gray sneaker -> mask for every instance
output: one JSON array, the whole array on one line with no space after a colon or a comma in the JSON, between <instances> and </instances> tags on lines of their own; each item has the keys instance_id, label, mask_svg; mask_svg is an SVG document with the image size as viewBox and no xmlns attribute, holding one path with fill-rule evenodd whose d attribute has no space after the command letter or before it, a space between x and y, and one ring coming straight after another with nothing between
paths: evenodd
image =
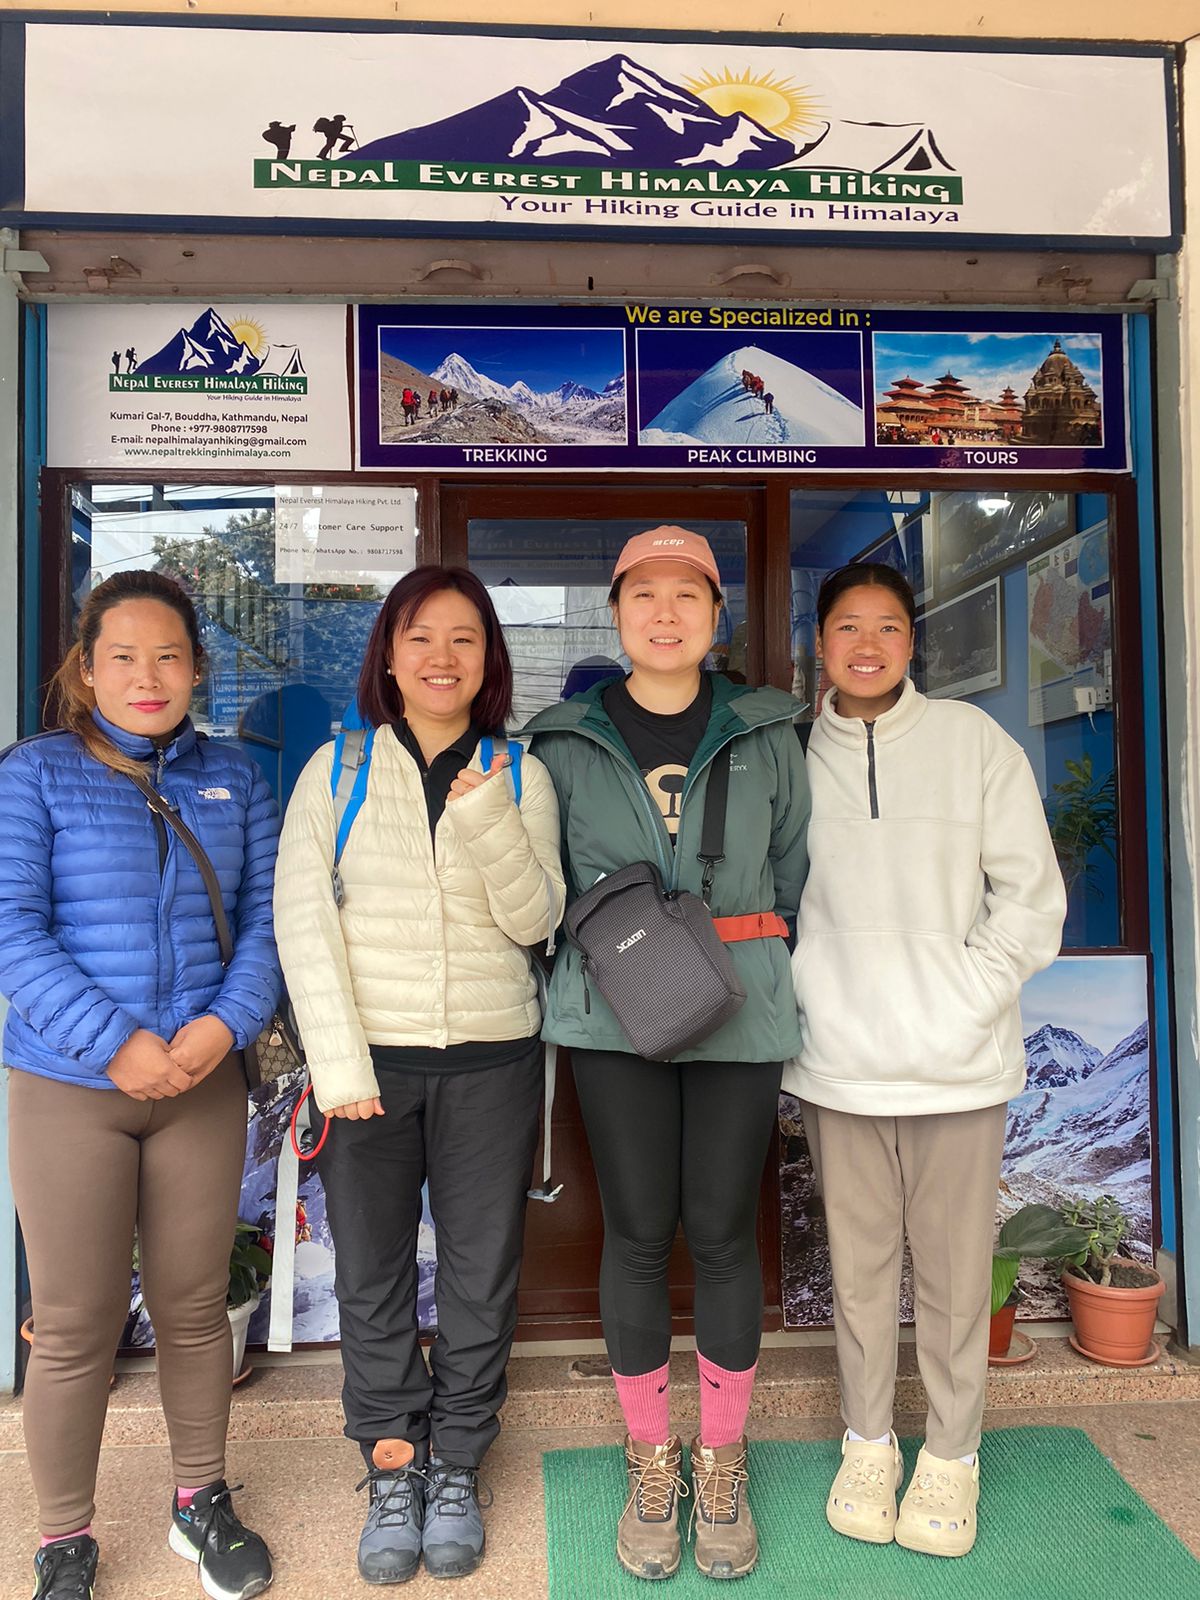
<instances>
[{"instance_id":1,"label":"gray sneaker","mask_svg":"<svg viewBox=\"0 0 1200 1600\"><path fill-rule=\"evenodd\" d=\"M358 1572L366 1582L376 1584L402 1583L414 1577L420 1562L424 1505L422 1476L415 1468L393 1472L374 1467L356 1487L360 1491L369 1485L369 1507L358 1545Z\"/></svg>"},{"instance_id":2,"label":"gray sneaker","mask_svg":"<svg viewBox=\"0 0 1200 1600\"><path fill-rule=\"evenodd\" d=\"M480 1506L478 1472L473 1468L453 1465L431 1455L428 1465L422 1546L427 1574L434 1579L463 1577L476 1570L483 1558L485 1538ZM484 1505L492 1504L489 1492Z\"/></svg>"}]
</instances>

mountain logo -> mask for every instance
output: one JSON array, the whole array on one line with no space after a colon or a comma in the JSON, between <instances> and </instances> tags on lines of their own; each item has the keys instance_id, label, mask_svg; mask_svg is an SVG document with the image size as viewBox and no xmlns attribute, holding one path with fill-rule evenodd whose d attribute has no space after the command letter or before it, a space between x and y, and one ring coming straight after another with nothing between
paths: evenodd
<instances>
[{"instance_id":1,"label":"mountain logo","mask_svg":"<svg viewBox=\"0 0 1200 1600\"><path fill-rule=\"evenodd\" d=\"M211 306L188 327L181 327L150 356L139 356L135 344L111 352L113 370L109 377L109 392L154 391L256 394L307 394L308 381L298 345L271 342L263 325L251 316L239 316L228 322Z\"/></svg>"},{"instance_id":2,"label":"mountain logo","mask_svg":"<svg viewBox=\"0 0 1200 1600\"><path fill-rule=\"evenodd\" d=\"M899 123L827 119L808 87L769 73L708 72L677 84L621 52L570 73L545 92L520 84L435 122L362 139L346 117L337 152L326 134L311 157L290 155L255 159L254 186L436 190L473 196L507 191L506 210L524 194L554 192L559 196L712 195L961 204L963 183L926 122ZM270 129L262 136L283 152L285 145Z\"/></svg>"}]
</instances>

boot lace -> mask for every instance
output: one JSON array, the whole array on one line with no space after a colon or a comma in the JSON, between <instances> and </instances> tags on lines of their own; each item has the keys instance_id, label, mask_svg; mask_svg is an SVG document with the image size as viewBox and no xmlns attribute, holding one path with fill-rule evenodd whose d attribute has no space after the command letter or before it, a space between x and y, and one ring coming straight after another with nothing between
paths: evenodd
<instances>
[{"instance_id":1,"label":"boot lace","mask_svg":"<svg viewBox=\"0 0 1200 1600\"><path fill-rule=\"evenodd\" d=\"M481 1479L477 1469L440 1462L431 1464L427 1479L429 1492L426 1503L427 1509L437 1515L466 1517L472 1499L485 1509L493 1503L493 1492Z\"/></svg>"},{"instance_id":2,"label":"boot lace","mask_svg":"<svg viewBox=\"0 0 1200 1600\"><path fill-rule=\"evenodd\" d=\"M745 1451L732 1461L721 1461L713 1454L701 1455L699 1466L693 1460L693 1477L695 1481L696 1495L691 1521L693 1526L697 1517L710 1524L735 1522L738 1518L738 1509L741 1486L749 1480Z\"/></svg>"},{"instance_id":3,"label":"boot lace","mask_svg":"<svg viewBox=\"0 0 1200 1600\"><path fill-rule=\"evenodd\" d=\"M87 1546L75 1541L56 1541L45 1547L39 1566L39 1593L52 1589L65 1600L70 1593L78 1595L81 1600L89 1600L90 1594Z\"/></svg>"},{"instance_id":4,"label":"boot lace","mask_svg":"<svg viewBox=\"0 0 1200 1600\"><path fill-rule=\"evenodd\" d=\"M657 1448L648 1460L627 1452L627 1460L633 1481L625 1511L636 1501L639 1520L650 1521L667 1521L671 1514L675 1497L686 1497L689 1492L687 1482L680 1476L681 1456L678 1452L667 1454L668 1446Z\"/></svg>"},{"instance_id":5,"label":"boot lace","mask_svg":"<svg viewBox=\"0 0 1200 1600\"><path fill-rule=\"evenodd\" d=\"M407 1525L412 1514L414 1488L413 1479L427 1481L424 1474L413 1468L398 1471L388 1468L372 1467L356 1486L356 1493L369 1486L370 1507L376 1512L376 1523L382 1527L402 1527Z\"/></svg>"}]
</instances>

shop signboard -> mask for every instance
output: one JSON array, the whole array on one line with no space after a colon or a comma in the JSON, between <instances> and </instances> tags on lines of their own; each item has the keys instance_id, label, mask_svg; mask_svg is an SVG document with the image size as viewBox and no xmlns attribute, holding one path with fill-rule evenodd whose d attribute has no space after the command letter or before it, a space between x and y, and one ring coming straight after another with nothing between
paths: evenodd
<instances>
[{"instance_id":1,"label":"shop signboard","mask_svg":"<svg viewBox=\"0 0 1200 1600\"><path fill-rule=\"evenodd\" d=\"M45 19L4 24L10 81L24 81L23 135L3 142L0 173L12 223L116 218L208 230L267 222L270 230L586 236L599 230L662 238L759 237L814 241L1101 245L1170 250L1179 238L1174 53L1163 45L1073 43L1069 47L1006 41L602 33L552 29L267 23L233 27L190 15L176 19Z\"/></svg>"},{"instance_id":2,"label":"shop signboard","mask_svg":"<svg viewBox=\"0 0 1200 1600\"><path fill-rule=\"evenodd\" d=\"M225 306L173 302L74 304L51 307L48 320L48 465L57 466L127 467L141 474L152 469L187 476L210 470L345 469L349 463L349 419L344 307L283 304Z\"/></svg>"},{"instance_id":3,"label":"shop signboard","mask_svg":"<svg viewBox=\"0 0 1200 1600\"><path fill-rule=\"evenodd\" d=\"M1125 327L1121 315L899 312L801 305L733 306L508 307L444 305L362 306L357 311L357 465L399 471L783 471L1062 472L1128 469Z\"/></svg>"}]
</instances>

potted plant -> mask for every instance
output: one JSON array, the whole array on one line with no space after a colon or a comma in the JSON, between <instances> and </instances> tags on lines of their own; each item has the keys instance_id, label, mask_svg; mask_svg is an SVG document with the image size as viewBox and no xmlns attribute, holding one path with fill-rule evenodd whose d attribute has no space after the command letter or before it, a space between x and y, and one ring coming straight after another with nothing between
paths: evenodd
<instances>
[{"instance_id":1,"label":"potted plant","mask_svg":"<svg viewBox=\"0 0 1200 1600\"><path fill-rule=\"evenodd\" d=\"M1089 874L1088 859L1092 851L1098 849L1114 861L1117 818L1115 771L1111 770L1102 778L1095 778L1091 754L1084 754L1079 761L1068 760L1064 763L1069 776L1051 786L1051 797L1046 804L1047 822L1068 895L1082 876L1089 894L1100 893Z\"/></svg>"},{"instance_id":2,"label":"potted plant","mask_svg":"<svg viewBox=\"0 0 1200 1600\"><path fill-rule=\"evenodd\" d=\"M246 1341L249 1322L259 1304L272 1271L271 1241L264 1227L238 1219L230 1259L229 1284L227 1295L227 1310L233 1336L233 1378L235 1382L243 1373Z\"/></svg>"},{"instance_id":3,"label":"potted plant","mask_svg":"<svg viewBox=\"0 0 1200 1600\"><path fill-rule=\"evenodd\" d=\"M1020 1261L1024 1259L1060 1260L1081 1250L1088 1239L1084 1227L1070 1224L1059 1211L1048 1205L1030 1204L1020 1208L1002 1224L993 1252L989 1360L1006 1358L1013 1339L1013 1324L1020 1293L1017 1281Z\"/></svg>"},{"instance_id":4,"label":"potted plant","mask_svg":"<svg viewBox=\"0 0 1200 1600\"><path fill-rule=\"evenodd\" d=\"M1156 1270L1121 1250L1130 1230L1129 1218L1115 1198L1104 1194L1094 1201L1072 1204L1062 1210L1063 1221L1086 1231L1086 1241L1078 1250L1067 1253L1062 1280L1068 1295L1075 1332L1073 1342L1079 1351L1099 1363L1114 1366L1144 1365L1157 1355L1153 1334L1159 1301L1166 1286Z\"/></svg>"}]
</instances>

